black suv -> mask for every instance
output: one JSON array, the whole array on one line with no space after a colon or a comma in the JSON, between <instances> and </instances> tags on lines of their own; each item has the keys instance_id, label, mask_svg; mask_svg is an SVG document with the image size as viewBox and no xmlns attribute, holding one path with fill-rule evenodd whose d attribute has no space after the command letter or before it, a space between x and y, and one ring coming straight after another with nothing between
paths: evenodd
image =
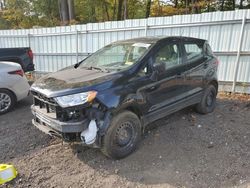
<instances>
[{"instance_id":1,"label":"black suv","mask_svg":"<svg viewBox=\"0 0 250 188\"><path fill-rule=\"evenodd\" d=\"M144 129L150 123L167 115L189 106L195 106L198 112L204 114L212 112L215 108L216 98L218 88L217 75L218 60L213 54L207 41L200 39L184 37L148 37L121 41L113 43L101 49L82 61L73 66L66 68L54 73L46 75L34 83L31 89L34 99L34 103L31 108L34 116L33 123L35 126L47 134L59 137L66 141L73 142L80 142L88 146L100 148L105 155L114 158L121 158L126 156L135 150L138 144Z\"/></svg>"}]
</instances>

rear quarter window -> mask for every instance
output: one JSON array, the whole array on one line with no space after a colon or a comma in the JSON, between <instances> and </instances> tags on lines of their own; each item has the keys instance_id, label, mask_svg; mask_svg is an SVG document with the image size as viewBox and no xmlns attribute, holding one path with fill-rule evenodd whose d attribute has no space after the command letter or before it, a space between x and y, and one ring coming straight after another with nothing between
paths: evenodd
<instances>
[{"instance_id":1,"label":"rear quarter window","mask_svg":"<svg viewBox=\"0 0 250 188\"><path fill-rule=\"evenodd\" d=\"M207 43L206 42L205 47L206 55L210 56L214 56L213 52L209 44Z\"/></svg>"},{"instance_id":2,"label":"rear quarter window","mask_svg":"<svg viewBox=\"0 0 250 188\"><path fill-rule=\"evenodd\" d=\"M189 61L194 61L199 59L203 57L203 46L202 44L190 43L184 43L184 47L186 52L188 62Z\"/></svg>"}]
</instances>

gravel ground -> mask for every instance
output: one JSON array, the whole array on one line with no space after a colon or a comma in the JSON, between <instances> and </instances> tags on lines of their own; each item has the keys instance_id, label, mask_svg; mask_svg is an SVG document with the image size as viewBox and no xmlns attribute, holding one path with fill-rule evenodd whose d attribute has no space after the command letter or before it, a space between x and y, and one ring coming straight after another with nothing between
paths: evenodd
<instances>
[{"instance_id":1,"label":"gravel ground","mask_svg":"<svg viewBox=\"0 0 250 188\"><path fill-rule=\"evenodd\" d=\"M229 97L225 95L220 95L217 102L217 108L213 113L206 115L200 115L188 108L160 120L152 124L151 128L147 131L139 147L136 152L124 159L117 161L105 158L102 153L95 149L87 148L76 145L63 144L59 139L51 138L34 128L31 123L32 115L30 111L30 106L32 102L31 97L29 97L18 104L15 110L0 117L0 163L13 163L19 172L18 178L2 186L3 187L124 187L243 187L250 187L250 98L245 96Z\"/></svg>"}]
</instances>

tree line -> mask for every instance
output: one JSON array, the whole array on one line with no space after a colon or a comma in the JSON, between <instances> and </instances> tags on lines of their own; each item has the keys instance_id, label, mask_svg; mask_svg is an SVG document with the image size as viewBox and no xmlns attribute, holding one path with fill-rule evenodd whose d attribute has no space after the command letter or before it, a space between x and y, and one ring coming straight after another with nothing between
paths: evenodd
<instances>
[{"instance_id":1,"label":"tree line","mask_svg":"<svg viewBox=\"0 0 250 188\"><path fill-rule=\"evenodd\" d=\"M205 12L222 11L241 9L246 9L250 8L250 0L0 0L0 29L13 29L24 28L45 27L49 27L61 25L83 24L88 23L108 21L142 18L162 16L166 16L188 14L196 14Z\"/></svg>"}]
</instances>

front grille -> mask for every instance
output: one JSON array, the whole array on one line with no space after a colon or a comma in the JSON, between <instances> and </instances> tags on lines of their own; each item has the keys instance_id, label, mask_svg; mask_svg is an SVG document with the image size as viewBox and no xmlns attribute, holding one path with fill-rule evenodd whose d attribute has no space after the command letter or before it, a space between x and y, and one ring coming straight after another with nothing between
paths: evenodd
<instances>
[{"instance_id":1,"label":"front grille","mask_svg":"<svg viewBox=\"0 0 250 188\"><path fill-rule=\"evenodd\" d=\"M48 98L45 96L41 94L36 92L32 92L34 99L34 105L40 109L43 113L45 113L51 117L58 118L58 112L57 114L59 106L58 105L53 98Z\"/></svg>"},{"instance_id":2,"label":"front grille","mask_svg":"<svg viewBox=\"0 0 250 188\"><path fill-rule=\"evenodd\" d=\"M34 97L34 103L35 107L39 108L40 112L52 118L58 119L58 120L63 122L70 121L77 121L82 120L85 116L85 109L83 108L84 106L81 108L71 108L65 109L60 107L53 98L49 98L41 94L36 92L32 92L32 93Z\"/></svg>"}]
</instances>

